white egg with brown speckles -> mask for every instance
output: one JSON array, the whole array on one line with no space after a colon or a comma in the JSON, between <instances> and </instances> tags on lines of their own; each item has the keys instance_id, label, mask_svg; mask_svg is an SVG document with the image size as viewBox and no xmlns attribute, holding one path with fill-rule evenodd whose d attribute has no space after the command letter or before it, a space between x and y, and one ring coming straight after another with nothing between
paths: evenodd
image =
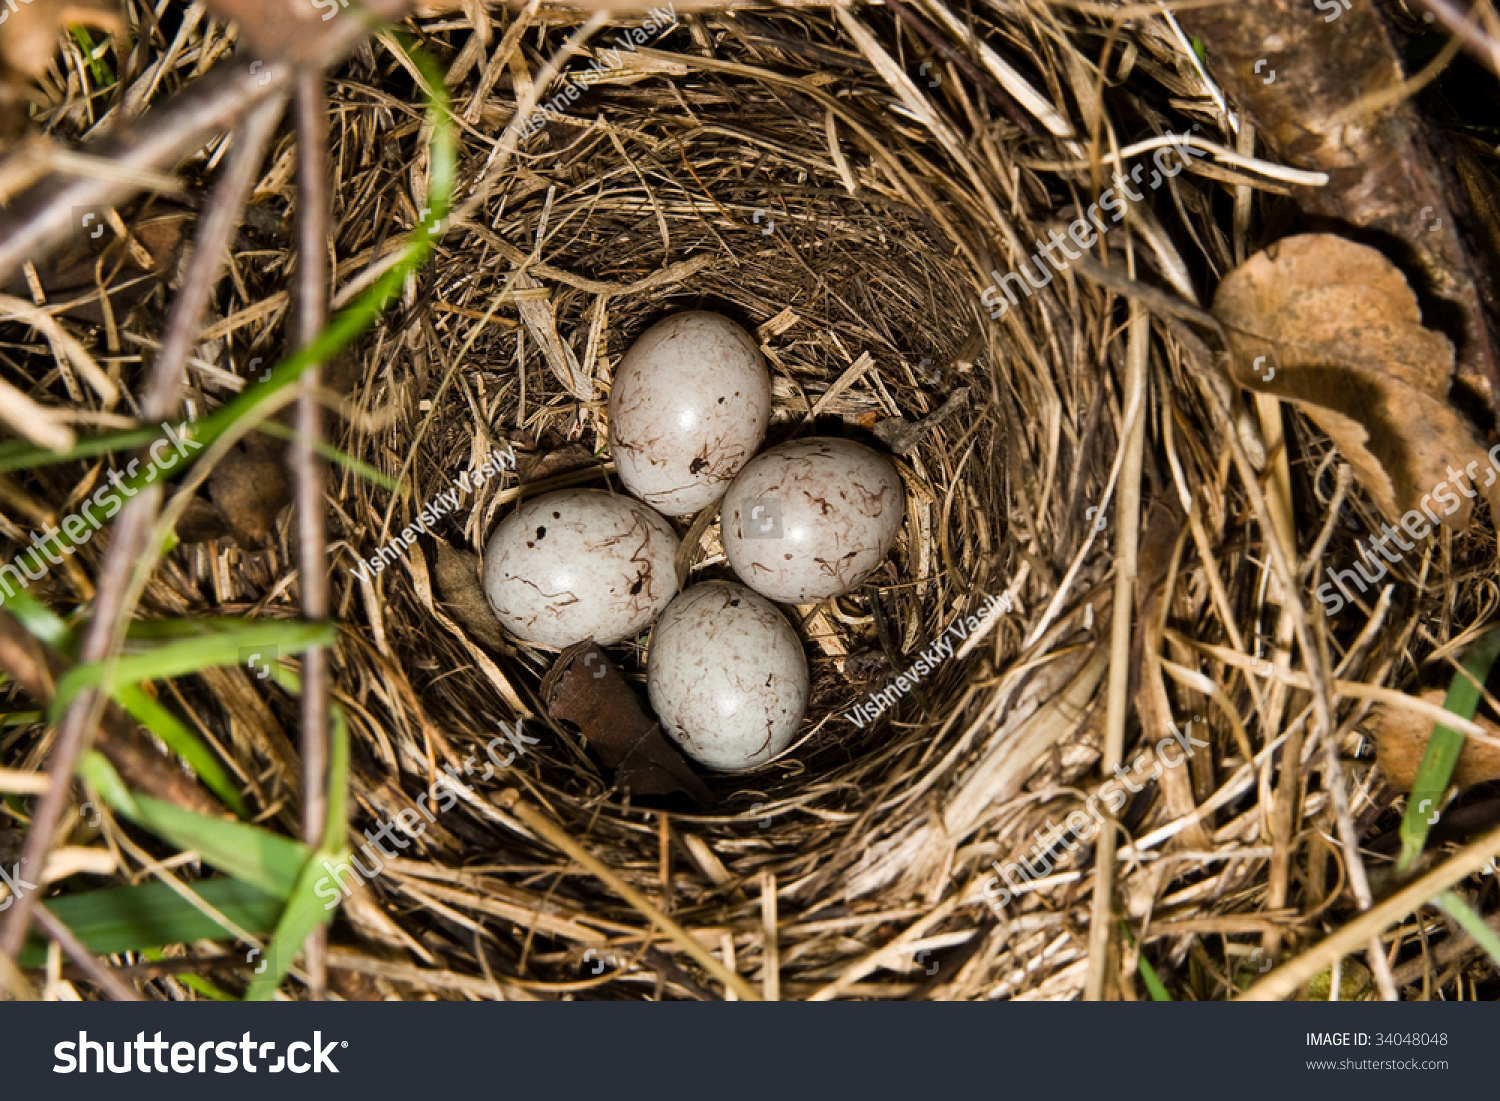
<instances>
[{"instance_id":1,"label":"white egg with brown speckles","mask_svg":"<svg viewBox=\"0 0 1500 1101\"><path fill-rule=\"evenodd\" d=\"M679 540L670 525L652 510L634 499L597 490L573 489L549 493L526 502L500 524L489 541L483 558L483 583L490 605L505 628L524 641L560 649L592 637L600 645L614 644L641 632L670 603L678 588L674 564Z\"/></svg>"},{"instance_id":2,"label":"white egg with brown speckles","mask_svg":"<svg viewBox=\"0 0 1500 1101\"><path fill-rule=\"evenodd\" d=\"M653 629L648 658L648 693L653 707L671 738L694 760L715 770L740 771L768 762L791 744L808 703L809 671L800 641L785 617L774 605L739 584L711 580L688 588L672 602Z\"/></svg>"},{"instance_id":3,"label":"white egg with brown speckles","mask_svg":"<svg viewBox=\"0 0 1500 1101\"><path fill-rule=\"evenodd\" d=\"M620 479L627 489L664 514L677 516L696 512L720 500L735 475L756 452L763 440L771 409L771 381L762 354L750 333L730 319L712 312L694 311L673 315L649 328L628 350L615 373L608 404L610 450Z\"/></svg>"},{"instance_id":4,"label":"white egg with brown speckles","mask_svg":"<svg viewBox=\"0 0 1500 1101\"><path fill-rule=\"evenodd\" d=\"M730 488L721 509L722 539L727 559L739 578L763 596L786 603L809 604L843 594L860 585L885 559L897 537L905 510L902 481L890 460L862 444L838 438L811 438L787 442L766 451L747 464Z\"/></svg>"}]
</instances>

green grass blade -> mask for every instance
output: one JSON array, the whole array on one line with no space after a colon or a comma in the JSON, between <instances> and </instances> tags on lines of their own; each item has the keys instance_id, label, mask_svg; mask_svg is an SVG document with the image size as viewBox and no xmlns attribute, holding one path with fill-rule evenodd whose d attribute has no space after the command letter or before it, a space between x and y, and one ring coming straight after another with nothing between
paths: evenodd
<instances>
[{"instance_id":1,"label":"green grass blade","mask_svg":"<svg viewBox=\"0 0 1500 1101\"><path fill-rule=\"evenodd\" d=\"M244 635L246 631L257 631L269 624L286 624L303 622L296 620L258 620L239 617L197 617L192 618L138 619L130 622L127 631L127 644L174 642L186 639L208 639L228 637L244 640L248 637L249 644L263 645L267 640L259 635L252 637ZM150 647L137 645L131 648L136 652L147 652Z\"/></svg>"},{"instance_id":2,"label":"green grass blade","mask_svg":"<svg viewBox=\"0 0 1500 1101\"><path fill-rule=\"evenodd\" d=\"M79 772L117 813L184 850L196 850L204 860L220 870L277 897L284 898L291 892L308 857L309 848L303 843L245 823L206 816L151 797L131 794L108 761L96 752L89 753L80 764Z\"/></svg>"},{"instance_id":3,"label":"green grass blade","mask_svg":"<svg viewBox=\"0 0 1500 1101\"><path fill-rule=\"evenodd\" d=\"M330 922L337 907L325 908L325 902L314 893L315 885L327 875L322 866L323 859L335 864L348 857L348 849L328 852L320 848L305 865L266 949L267 968L264 972L255 976L245 996L246 1001L270 1000L309 935L318 925Z\"/></svg>"},{"instance_id":4,"label":"green grass blade","mask_svg":"<svg viewBox=\"0 0 1500 1101\"><path fill-rule=\"evenodd\" d=\"M372 466L322 441L317 441L313 447L322 457L393 493L399 491L401 482L383 473ZM268 420L262 423L258 430L272 436L293 442L301 440L301 434L290 428L277 422Z\"/></svg>"},{"instance_id":5,"label":"green grass blade","mask_svg":"<svg viewBox=\"0 0 1500 1101\"><path fill-rule=\"evenodd\" d=\"M173 944L189 944L201 940L226 939L230 934L164 883L155 882L134 886L109 888L45 900L42 904L69 927L85 946L100 956ZM261 937L273 930L284 907L281 899L240 881L225 877L196 882L191 885L197 894L248 933ZM33 933L17 961L24 968L44 966L46 958L46 939Z\"/></svg>"},{"instance_id":6,"label":"green grass blade","mask_svg":"<svg viewBox=\"0 0 1500 1101\"><path fill-rule=\"evenodd\" d=\"M166 708L135 685L119 685L114 694L115 700L134 718L149 729L192 767L205 784L242 818L248 816L248 810L232 780L214 755L195 733ZM9 610L33 636L56 649L68 650L72 633L64 621L24 590L20 590L8 603ZM15 717L32 714L24 711Z\"/></svg>"},{"instance_id":7,"label":"green grass blade","mask_svg":"<svg viewBox=\"0 0 1500 1101\"><path fill-rule=\"evenodd\" d=\"M337 907L328 905L316 885L327 876L323 862L335 865L348 858L345 823L349 752L347 728L341 713L335 710L330 742L328 806L323 844L307 859L267 950L267 969L253 978L245 997L246 1001L267 1000L271 998L310 933L319 925L330 921Z\"/></svg>"},{"instance_id":8,"label":"green grass blade","mask_svg":"<svg viewBox=\"0 0 1500 1101\"><path fill-rule=\"evenodd\" d=\"M180 982L199 993L215 1001L234 1001L238 999L197 975L189 973L178 973L174 977ZM146 958L153 961L161 961L167 958L162 950L151 948L141 948L141 954Z\"/></svg>"},{"instance_id":9,"label":"green grass blade","mask_svg":"<svg viewBox=\"0 0 1500 1101\"><path fill-rule=\"evenodd\" d=\"M23 588L5 599L6 608L28 632L41 641L55 648L65 650L71 634L70 630L63 620Z\"/></svg>"},{"instance_id":10,"label":"green grass blade","mask_svg":"<svg viewBox=\"0 0 1500 1101\"><path fill-rule=\"evenodd\" d=\"M341 709L335 705L331 707L331 739L328 771L329 783L322 849L332 851L344 848L348 829L347 819L349 748L349 738L346 720Z\"/></svg>"},{"instance_id":11,"label":"green grass blade","mask_svg":"<svg viewBox=\"0 0 1500 1101\"><path fill-rule=\"evenodd\" d=\"M174 752L190 765L202 781L241 819L249 817L248 809L228 772L198 735L165 706L138 686L122 685L116 689L115 698L130 715L153 732Z\"/></svg>"},{"instance_id":12,"label":"green grass blade","mask_svg":"<svg viewBox=\"0 0 1500 1101\"><path fill-rule=\"evenodd\" d=\"M1500 938L1468 904L1456 892L1449 890L1439 894L1429 901L1441 908L1487 952L1498 967L1500 967Z\"/></svg>"},{"instance_id":13,"label":"green grass blade","mask_svg":"<svg viewBox=\"0 0 1500 1101\"><path fill-rule=\"evenodd\" d=\"M245 651L274 649L284 653L300 652L310 646L330 646L337 640L336 627L328 622L272 621L242 620L231 630L164 644L144 652L124 655L111 662L98 662L76 665L59 679L50 710L53 717L59 717L75 697L86 688L98 685L113 693L119 685L184 676L211 667L241 664Z\"/></svg>"},{"instance_id":14,"label":"green grass blade","mask_svg":"<svg viewBox=\"0 0 1500 1101\"><path fill-rule=\"evenodd\" d=\"M1138 971L1152 999L1159 1002L1169 1002L1173 1000L1166 988L1145 956L1144 951L1139 951L1137 955ZM1135 941L1129 930L1128 926L1122 919L1120 926L1122 934L1128 945L1134 946Z\"/></svg>"},{"instance_id":15,"label":"green grass blade","mask_svg":"<svg viewBox=\"0 0 1500 1101\"><path fill-rule=\"evenodd\" d=\"M1138 970L1153 1000L1160 1002L1171 1002L1172 998L1142 951L1138 956Z\"/></svg>"},{"instance_id":16,"label":"green grass blade","mask_svg":"<svg viewBox=\"0 0 1500 1101\"><path fill-rule=\"evenodd\" d=\"M87 29L81 25L72 25L69 29L84 55L96 83L102 89L107 88L115 83L114 73L108 63L101 57L94 56L95 45Z\"/></svg>"},{"instance_id":17,"label":"green grass blade","mask_svg":"<svg viewBox=\"0 0 1500 1101\"><path fill-rule=\"evenodd\" d=\"M1417 774L1399 831L1402 847L1396 870L1398 876L1405 874L1421 855L1430 829L1433 809L1440 803L1464 744L1464 734L1437 723L1429 741ZM1470 647L1460 666L1474 679L1455 673L1443 707L1466 720L1473 719L1480 697L1480 689L1500 651L1500 626L1486 632Z\"/></svg>"}]
</instances>

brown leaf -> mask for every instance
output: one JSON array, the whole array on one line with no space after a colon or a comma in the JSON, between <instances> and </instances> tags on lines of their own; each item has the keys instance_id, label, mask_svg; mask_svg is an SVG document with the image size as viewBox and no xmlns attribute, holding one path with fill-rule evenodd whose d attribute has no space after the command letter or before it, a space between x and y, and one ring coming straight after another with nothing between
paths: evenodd
<instances>
[{"instance_id":1,"label":"brown leaf","mask_svg":"<svg viewBox=\"0 0 1500 1101\"><path fill-rule=\"evenodd\" d=\"M118 324L168 276L182 249L189 212L172 211L151 217L132 227L134 248L109 233L102 254L102 270L113 316ZM100 266L101 252L90 242L75 240L70 247L36 261L36 275L50 303L74 303L59 310L58 315L91 324L103 324L104 316L96 282L96 268ZM22 298L32 297L24 272L17 272L5 285L5 292ZM149 268L141 266L143 256L150 258Z\"/></svg>"},{"instance_id":2,"label":"brown leaf","mask_svg":"<svg viewBox=\"0 0 1500 1101\"><path fill-rule=\"evenodd\" d=\"M1210 69L1237 108L1252 119L1270 160L1327 173L1327 184L1293 185L1292 196L1304 213L1360 227L1405 244L1414 271L1433 295L1453 307L1451 333L1460 343L1458 378L1500 413L1500 376L1496 372L1494 337L1485 319L1484 300L1494 298L1494 279L1469 248L1462 188L1449 169L1457 158L1444 127L1422 117L1417 96L1401 93L1401 80L1414 75L1402 55L1416 45L1399 30L1389 5L1319 2L1320 17L1302 0L1242 0L1236 3L1194 7L1179 14L1184 30L1207 44Z\"/></svg>"},{"instance_id":3,"label":"brown leaf","mask_svg":"<svg viewBox=\"0 0 1500 1101\"><path fill-rule=\"evenodd\" d=\"M259 546L269 534L279 512L291 501L292 489L281 460L284 447L279 441L263 435L254 434L236 443L233 449L214 469L208 480L208 492L242 547Z\"/></svg>"},{"instance_id":4,"label":"brown leaf","mask_svg":"<svg viewBox=\"0 0 1500 1101\"><path fill-rule=\"evenodd\" d=\"M649 716L622 675L615 668L602 649L589 640L563 650L541 684L541 696L552 718L576 725L607 767L616 768L616 783L638 796L684 792L702 807L714 803L712 793L663 734L659 723Z\"/></svg>"},{"instance_id":5,"label":"brown leaf","mask_svg":"<svg viewBox=\"0 0 1500 1101\"><path fill-rule=\"evenodd\" d=\"M496 616L487 599L480 578L481 563L479 556L471 552L453 548L443 540L437 539L433 574L439 598L446 612L473 637L492 649L509 652Z\"/></svg>"},{"instance_id":6,"label":"brown leaf","mask_svg":"<svg viewBox=\"0 0 1500 1101\"><path fill-rule=\"evenodd\" d=\"M598 460L582 445L575 443L565 443L555 449L535 453L529 456L523 454L518 461L518 474L522 483L528 484L567 474L597 464Z\"/></svg>"},{"instance_id":7,"label":"brown leaf","mask_svg":"<svg viewBox=\"0 0 1500 1101\"><path fill-rule=\"evenodd\" d=\"M1484 450L1469 424L1446 404L1454 351L1445 336L1422 327L1418 301L1398 269L1378 251L1332 235L1316 234L1286 239L1257 254L1225 277L1215 296L1214 311L1226 328L1233 357L1231 372L1239 385L1291 401L1333 439L1367 492L1389 520L1397 522L1445 481L1459 485L1447 472L1484 457ZM1470 510L1467 492L1449 518L1460 531L1467 524Z\"/></svg>"},{"instance_id":8,"label":"brown leaf","mask_svg":"<svg viewBox=\"0 0 1500 1101\"><path fill-rule=\"evenodd\" d=\"M1412 788L1435 725L1432 719L1405 708L1387 707L1380 716L1374 730L1379 767L1391 785L1408 793ZM1450 781L1461 789L1500 778L1500 747L1467 738ZM1500 738L1500 725L1483 714L1476 714L1474 721L1490 736ZM1446 698L1445 690L1433 688L1420 693L1421 700L1441 706Z\"/></svg>"},{"instance_id":9,"label":"brown leaf","mask_svg":"<svg viewBox=\"0 0 1500 1101\"><path fill-rule=\"evenodd\" d=\"M187 503L175 526L175 533L179 541L185 544L200 543L230 535L230 527L217 506L202 497L194 496Z\"/></svg>"},{"instance_id":10,"label":"brown leaf","mask_svg":"<svg viewBox=\"0 0 1500 1101\"><path fill-rule=\"evenodd\" d=\"M398 21L415 5L409 0L360 0L358 8L363 14L357 15L349 0L208 0L205 6L219 19L237 24L244 44L242 49L252 57L287 60L311 66L331 65L337 58L329 52L336 43L347 42L342 26L348 21L373 16L373 24Z\"/></svg>"}]
</instances>

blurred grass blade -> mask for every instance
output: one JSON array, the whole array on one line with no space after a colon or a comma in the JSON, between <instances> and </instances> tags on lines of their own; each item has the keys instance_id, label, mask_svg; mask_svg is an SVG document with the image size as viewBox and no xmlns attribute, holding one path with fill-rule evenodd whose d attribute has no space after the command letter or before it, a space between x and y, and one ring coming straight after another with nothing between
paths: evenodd
<instances>
[{"instance_id":1,"label":"blurred grass blade","mask_svg":"<svg viewBox=\"0 0 1500 1101\"><path fill-rule=\"evenodd\" d=\"M335 448L324 441L314 441L314 449L320 456L393 493L400 490L400 482L359 459ZM272 436L293 442L299 441L301 437L296 431L274 421L267 420L260 425L258 430Z\"/></svg>"},{"instance_id":2,"label":"blurred grass blade","mask_svg":"<svg viewBox=\"0 0 1500 1101\"><path fill-rule=\"evenodd\" d=\"M100 956L173 944L191 944L200 940L223 940L230 934L164 883L154 882L140 885L104 889L50 899L41 903L75 933L87 948ZM201 898L249 933L261 937L273 929L283 908L282 900L246 883L227 877L194 882L191 886ZM18 964L24 968L42 967L46 961L46 939L33 933L22 952Z\"/></svg>"},{"instance_id":3,"label":"blurred grass blade","mask_svg":"<svg viewBox=\"0 0 1500 1101\"><path fill-rule=\"evenodd\" d=\"M100 684L113 694L119 684L171 678L192 674L205 668L240 664L248 652L273 649L286 653L300 652L310 646L332 646L337 640L336 628L330 623L306 623L298 621L248 621L240 621L234 630L164 644L143 653L126 654L111 661L81 664L70 669L58 682L49 712L55 719L65 711L69 703L85 688ZM103 684L107 674L111 683Z\"/></svg>"},{"instance_id":4,"label":"blurred grass blade","mask_svg":"<svg viewBox=\"0 0 1500 1101\"><path fill-rule=\"evenodd\" d=\"M7 609L28 632L41 641L57 649L66 650L71 631L63 620L23 588L6 598L5 605Z\"/></svg>"},{"instance_id":5,"label":"blurred grass blade","mask_svg":"<svg viewBox=\"0 0 1500 1101\"><path fill-rule=\"evenodd\" d=\"M248 630L261 628L276 624L283 626L303 622L298 620L247 619L242 617L195 617L133 620L127 627L127 644L156 643L196 639L210 639L228 636L245 639L257 645L264 644L267 640L260 636L252 637L243 634ZM148 648L140 646L126 646L135 652L145 652Z\"/></svg>"},{"instance_id":6,"label":"blurred grass blade","mask_svg":"<svg viewBox=\"0 0 1500 1101\"><path fill-rule=\"evenodd\" d=\"M1422 854L1434 814L1432 810L1440 803L1464 744L1464 734L1437 723L1429 741L1417 773L1399 831L1402 846L1396 869L1397 876L1404 875ZM1466 720L1473 719L1481 694L1480 690L1500 650L1500 626L1484 633L1467 651L1460 667L1473 677L1472 681L1461 673L1455 673L1444 703L1445 709Z\"/></svg>"},{"instance_id":7,"label":"blurred grass blade","mask_svg":"<svg viewBox=\"0 0 1500 1101\"><path fill-rule=\"evenodd\" d=\"M283 911L266 950L267 969L253 978L244 1000L249 1001L270 1000L313 929L332 920L336 907L326 908L324 900L314 892L315 884L328 876L321 863L326 859L333 865L348 857L348 849L329 853L320 848L307 862Z\"/></svg>"},{"instance_id":8,"label":"blurred grass blade","mask_svg":"<svg viewBox=\"0 0 1500 1101\"><path fill-rule=\"evenodd\" d=\"M1442 909L1489 954L1496 966L1500 968L1500 937L1456 892L1448 890L1434 897L1431 902Z\"/></svg>"},{"instance_id":9,"label":"blurred grass blade","mask_svg":"<svg viewBox=\"0 0 1500 1101\"><path fill-rule=\"evenodd\" d=\"M117 813L184 850L195 850L212 866L279 898L285 898L291 891L308 856L308 845L246 823L206 816L151 797L130 793L110 763L97 752L90 752L80 764L79 772Z\"/></svg>"},{"instance_id":10,"label":"blurred grass blade","mask_svg":"<svg viewBox=\"0 0 1500 1101\"><path fill-rule=\"evenodd\" d=\"M330 708L331 718L330 760L328 767L329 783L323 839L320 848L333 851L344 849L348 828L347 820L349 745L348 728L342 709L335 705Z\"/></svg>"},{"instance_id":11,"label":"blurred grass blade","mask_svg":"<svg viewBox=\"0 0 1500 1101\"><path fill-rule=\"evenodd\" d=\"M234 1001L238 999L199 976L191 973L177 973L174 977L180 982L208 998L218 1001ZM156 948L142 948L141 953L147 960L160 961L167 959L165 953Z\"/></svg>"},{"instance_id":12,"label":"blurred grass blade","mask_svg":"<svg viewBox=\"0 0 1500 1101\"><path fill-rule=\"evenodd\" d=\"M198 736L165 707L140 688L133 685L120 685L113 694L117 702L135 719L150 730L192 767L202 781L242 818L248 816L248 811L234 783L216 757ZM42 642L62 652L70 650L71 632L64 621L25 590L20 590L8 601L7 607L26 630Z\"/></svg>"},{"instance_id":13,"label":"blurred grass blade","mask_svg":"<svg viewBox=\"0 0 1500 1101\"><path fill-rule=\"evenodd\" d=\"M86 27L76 24L69 27L72 36L79 46L85 58L96 83L102 91L116 83L112 69L104 59L94 55L96 46Z\"/></svg>"},{"instance_id":14,"label":"blurred grass blade","mask_svg":"<svg viewBox=\"0 0 1500 1101\"><path fill-rule=\"evenodd\" d=\"M154 733L174 752L190 765L201 780L241 819L249 817L248 809L231 777L206 744L170 710L139 686L121 685L115 690L115 698L130 715Z\"/></svg>"},{"instance_id":15,"label":"blurred grass blade","mask_svg":"<svg viewBox=\"0 0 1500 1101\"><path fill-rule=\"evenodd\" d=\"M324 862L335 866L348 858L345 823L349 752L347 727L340 712L336 708L331 732L328 777L328 806L323 843L306 861L266 951L268 965L264 972L255 976L245 996L246 1001L270 1000L312 930L330 921L337 908L338 891L332 892L335 905L325 903L327 895L318 891L317 884L328 876Z\"/></svg>"}]
</instances>

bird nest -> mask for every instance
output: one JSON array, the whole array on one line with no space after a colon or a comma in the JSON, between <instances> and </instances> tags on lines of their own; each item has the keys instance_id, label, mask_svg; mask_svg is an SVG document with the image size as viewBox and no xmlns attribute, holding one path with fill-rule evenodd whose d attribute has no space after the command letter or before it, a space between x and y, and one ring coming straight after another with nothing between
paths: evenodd
<instances>
[{"instance_id":1,"label":"bird nest","mask_svg":"<svg viewBox=\"0 0 1500 1101\"><path fill-rule=\"evenodd\" d=\"M1115 19L1057 6L906 7L669 10L642 16L465 5L420 13L405 24L444 69L459 133L457 210L395 306L328 369L331 444L349 458L330 473L331 608L341 630L330 673L353 739L350 812L363 872L330 933L333 986L347 997L812 998L1068 999L1082 994L1093 957L1108 995L1138 997L1137 952L1154 961L1179 997L1227 997L1258 971L1255 954L1318 936L1324 922L1356 913L1339 824L1395 821L1366 737L1370 697L1343 698L1329 730L1291 664L1293 613L1312 618L1311 592L1286 592L1265 545L1266 518L1280 507L1317 554L1355 553L1340 507L1368 510L1317 430L1232 386L1193 308L1247 250L1247 219L1228 227L1236 199L1272 205L1285 190L1237 145L1219 96L1170 18ZM770 442L815 434L860 439L891 457L906 488L906 517L890 558L853 593L788 612L812 672L810 705L791 749L756 769L642 795L595 741L643 703L650 631L605 652L628 691L571 713L558 705L559 655L503 634L479 587L480 554L499 522L525 498L573 485L619 491L607 442L610 378L631 342L662 317L691 308L727 313L757 337L774 381ZM379 44L362 46L333 76L330 139L335 304L361 289L428 208L430 131L410 71ZM1331 631L1341 683L1378 685L1458 641L1494 577L1474 535L1452 538L1446 558L1392 567L1426 582L1381 603L1368 627ZM279 515L264 550L229 506L237 533L178 549L149 596L177 612L296 616L292 515ZM177 694L234 761L260 818L297 830L298 760L279 726L294 708L242 669ZM293 251L289 232L265 211L291 189L288 136L254 196L259 263L220 287L221 320L198 356L244 377L290 339L276 294ZM680 520L682 583L729 577L713 509ZM1155 164L1124 219L1096 213L1114 171ZM1379 629L1442 608L1432 636ZM1099 229L1089 249L1067 244L1078 221ZM150 298L124 326L153 330Z\"/></svg>"},{"instance_id":2,"label":"bird nest","mask_svg":"<svg viewBox=\"0 0 1500 1101\"><path fill-rule=\"evenodd\" d=\"M365 341L357 404L379 429L352 426L344 447L411 486L399 499L348 475L339 490L345 553L335 567L344 622L369 626L343 646L341 680L360 691L358 795L365 818L391 819L446 761L467 771L468 796L376 882L452 970L494 975L501 988L616 997L701 995L714 984L648 914L508 812L517 793L757 989L810 996L1071 997L1082 983L1091 870L1084 858L1054 888L1019 897L1001 914L983 895L992 864L1023 855L1035 830L1083 802L1101 749L1111 616L1112 475L1128 401L1124 299L1066 272L993 323L982 297L994 268L1016 267L1068 203L1087 205L1089 138L1049 111L1029 115L1016 99L1058 80L1082 103L1096 97L1098 43L1089 24L987 13L979 37L1007 45L975 64L951 34L922 19L932 44L888 11L801 11L636 18L571 37L585 17L550 11L520 38L519 55L538 70L562 51L562 72L520 122L471 91L497 64L455 83L473 162L508 125L524 135L474 214L443 237L435 263L408 292L406 320ZM596 757L578 724L554 720L539 688L557 656L501 636L474 580L487 537L519 500L564 485L621 491L608 460L606 395L621 354L655 320L689 308L722 311L756 334L773 374L771 441L815 432L864 440L893 457L907 489L906 519L891 559L857 591L819 605L789 608L812 668L810 709L791 749L746 774L704 774L713 804L633 796ZM1225 446L1173 331L1158 323L1141 366L1154 496L1167 502L1147 528L1151 582L1173 569L1184 622L1219 642L1201 573L1172 544L1182 522L1172 477L1201 494L1215 546L1234 541L1242 507L1220 462ZM1146 34L1130 44L1133 93L1109 96L1107 133L1213 132L1218 116L1175 44ZM1214 179L1180 174L1156 198L1139 234L1124 226L1109 237L1111 267L1161 262L1146 241L1213 239ZM387 154L337 181L337 194L364 205L352 234L379 235L371 203L411 224L420 201L404 198L370 100L354 82L345 93L352 142L380 141ZM402 530L466 470L499 451L517 470L485 483L393 566L363 584L346 571ZM1204 851L1158 886L1145 866L1121 868L1127 892L1185 892L1210 911L1251 887L1254 866L1226 881ZM713 509L682 521L684 584L729 573ZM530 741L488 780L484 746L519 717ZM1146 831L1174 816L1155 784L1124 811L1130 829ZM649 632L608 654L643 699ZM1205 711L1202 695L1178 691L1139 738L1154 745L1167 723ZM1215 790L1237 765L1200 752L1194 776ZM1228 729L1212 721L1192 736L1232 757ZM1255 579L1238 567L1226 579L1237 604Z\"/></svg>"}]
</instances>

